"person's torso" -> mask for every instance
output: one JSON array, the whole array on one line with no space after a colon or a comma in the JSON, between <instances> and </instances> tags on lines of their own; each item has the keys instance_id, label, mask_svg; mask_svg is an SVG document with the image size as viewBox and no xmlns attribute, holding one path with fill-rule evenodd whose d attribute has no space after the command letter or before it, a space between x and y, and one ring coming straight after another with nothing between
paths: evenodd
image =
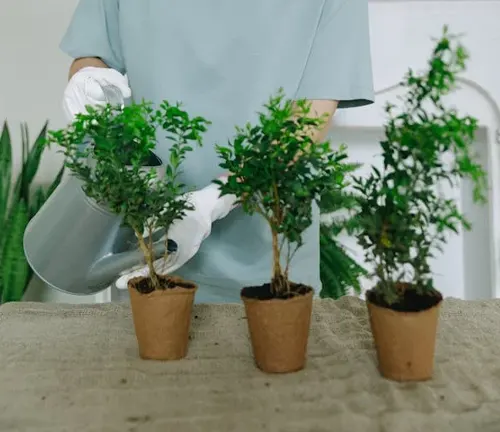
<instances>
[{"instance_id":1,"label":"person's torso","mask_svg":"<svg viewBox=\"0 0 500 432\"><path fill-rule=\"evenodd\" d=\"M120 29L124 61L135 101L146 99L157 103L164 99L181 102L190 115L200 115L213 122L205 136L204 146L189 154L183 168L185 184L198 188L206 186L213 178L222 173L214 147L216 143L225 144L235 132L235 127L257 120L257 113L279 88L283 88L288 97L293 97L298 88L316 32L325 0L140 0L120 0ZM189 272L217 281L220 277L240 282L247 279L256 280L269 276L270 262L270 233L265 221L258 217L249 217L236 210L224 220L216 224L210 237L205 241L199 253L187 266ZM313 237L298 254L296 262L312 260L313 268L317 263L316 217L314 226L306 236ZM157 150L159 157L168 158L168 142L161 139ZM314 267L311 274L317 273Z\"/></svg>"},{"instance_id":2,"label":"person's torso","mask_svg":"<svg viewBox=\"0 0 500 432\"><path fill-rule=\"evenodd\" d=\"M182 101L187 111L194 115L203 115L213 123L205 137L205 148L195 152L201 157L190 157L186 168L187 180L200 187L210 181L219 170L206 165L217 160L206 157L210 154L214 156L213 146L215 142L225 142L234 132L234 127L256 119L256 114L272 94L282 86L288 96L293 97L299 85L315 35L325 0L181 0L120 0L120 29L123 54L128 77L135 99ZM160 154L169 150L159 148Z\"/></svg>"}]
</instances>

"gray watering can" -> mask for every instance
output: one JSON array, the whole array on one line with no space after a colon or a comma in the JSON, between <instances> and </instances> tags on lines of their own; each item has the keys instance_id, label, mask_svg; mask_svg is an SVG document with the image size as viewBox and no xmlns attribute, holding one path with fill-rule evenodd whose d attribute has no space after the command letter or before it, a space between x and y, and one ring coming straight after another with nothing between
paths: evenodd
<instances>
[{"instance_id":1,"label":"gray watering can","mask_svg":"<svg viewBox=\"0 0 500 432\"><path fill-rule=\"evenodd\" d=\"M56 189L29 223L24 234L24 251L28 262L36 275L51 287L64 292L77 295L88 295L95 294L105 289L115 282L123 271L144 262L143 256L137 245L137 240L132 229L122 225L122 218L99 205L85 194L82 188L83 184L76 176L69 175ZM159 257L165 253L166 248L170 254L177 250L177 244L169 239L166 246L164 241L158 241L165 232L157 232L153 238L155 255ZM162 167L162 161L155 156L156 160L154 166Z\"/></svg>"}]
</instances>

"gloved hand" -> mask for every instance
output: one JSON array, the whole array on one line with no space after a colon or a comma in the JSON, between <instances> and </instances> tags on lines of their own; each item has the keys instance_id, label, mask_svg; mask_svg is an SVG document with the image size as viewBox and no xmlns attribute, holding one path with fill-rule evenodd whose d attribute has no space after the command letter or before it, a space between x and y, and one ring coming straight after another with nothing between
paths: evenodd
<instances>
[{"instance_id":1,"label":"gloved hand","mask_svg":"<svg viewBox=\"0 0 500 432\"><path fill-rule=\"evenodd\" d=\"M204 188L187 194L188 199L193 207L182 220L178 220L173 223L168 232L167 237L177 243L177 251L169 255L166 261L162 258L155 261L154 268L159 275L170 274L180 268L197 253L203 241L208 237L211 232L212 223L225 217L236 205L236 196L230 195L220 196L219 186L214 183ZM143 264L126 271L116 282L116 287L120 289L127 289L129 279L140 276L144 277L149 275L149 268Z\"/></svg>"},{"instance_id":2,"label":"gloved hand","mask_svg":"<svg viewBox=\"0 0 500 432\"><path fill-rule=\"evenodd\" d=\"M85 67L80 70L72 76L64 92L63 107L66 118L70 122L74 120L76 114L86 112L86 105L99 106L107 103L123 105L125 100L131 97L131 90L128 84L127 78L118 71L109 68Z\"/></svg>"}]
</instances>

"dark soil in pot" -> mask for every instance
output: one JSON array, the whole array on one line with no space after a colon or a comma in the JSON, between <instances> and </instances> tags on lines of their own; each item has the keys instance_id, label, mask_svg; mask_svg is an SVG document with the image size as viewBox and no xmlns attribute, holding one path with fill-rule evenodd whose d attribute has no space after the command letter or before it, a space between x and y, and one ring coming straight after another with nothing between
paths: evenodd
<instances>
[{"instance_id":1,"label":"dark soil in pot","mask_svg":"<svg viewBox=\"0 0 500 432\"><path fill-rule=\"evenodd\" d=\"M291 289L289 293L277 296L271 291L270 283L259 286L242 288L241 296L245 306L251 342L256 363L262 371L270 373L285 373L299 371L305 367L312 308L313 288L300 284L291 284Z\"/></svg>"},{"instance_id":2,"label":"dark soil in pot","mask_svg":"<svg viewBox=\"0 0 500 432\"><path fill-rule=\"evenodd\" d=\"M298 295L305 295L308 293L313 291L312 288L302 284L291 284L291 288L289 293L284 293L280 295L276 295L271 289L271 284L267 283L262 285L256 286L246 287L242 289L241 294L243 297L251 299L264 300L280 299L284 300L292 298Z\"/></svg>"},{"instance_id":3,"label":"dark soil in pot","mask_svg":"<svg viewBox=\"0 0 500 432\"><path fill-rule=\"evenodd\" d=\"M192 307L197 287L194 283L175 277L160 277L163 289L157 290L152 289L152 284L150 278L139 277L129 281L129 289L133 320L141 358L159 360L177 360L186 356L188 347Z\"/></svg>"},{"instance_id":4,"label":"dark soil in pot","mask_svg":"<svg viewBox=\"0 0 500 432\"><path fill-rule=\"evenodd\" d=\"M442 295L437 291L429 295L420 295L414 290L406 286L401 300L395 304L389 305L376 295L375 291L368 291L366 295L370 322L376 350L380 373L386 378L397 381L424 381L432 378L433 374L435 349L439 312L442 301Z\"/></svg>"},{"instance_id":5,"label":"dark soil in pot","mask_svg":"<svg viewBox=\"0 0 500 432\"><path fill-rule=\"evenodd\" d=\"M443 300L441 293L435 291L431 294L422 296L412 289L405 289L400 299L395 303L389 304L380 296L376 292L372 290L367 291L366 296L368 301L378 306L401 312L420 312L435 306Z\"/></svg>"},{"instance_id":6,"label":"dark soil in pot","mask_svg":"<svg viewBox=\"0 0 500 432\"><path fill-rule=\"evenodd\" d=\"M197 287L194 283L177 278L170 277L166 276L158 276L162 289L172 289L177 288L194 289ZM142 294L149 294L155 290L151 278L137 278L133 284L134 288Z\"/></svg>"}]
</instances>

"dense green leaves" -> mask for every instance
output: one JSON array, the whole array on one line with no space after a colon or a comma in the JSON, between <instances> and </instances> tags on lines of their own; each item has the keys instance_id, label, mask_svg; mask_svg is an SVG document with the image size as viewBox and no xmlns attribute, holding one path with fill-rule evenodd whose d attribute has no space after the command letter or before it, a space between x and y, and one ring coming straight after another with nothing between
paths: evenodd
<instances>
[{"instance_id":1,"label":"dense green leaves","mask_svg":"<svg viewBox=\"0 0 500 432\"><path fill-rule=\"evenodd\" d=\"M202 145L202 135L207 129L209 122L200 117L191 118L179 105L163 101L156 110L150 102L134 103L125 107L109 105L96 107L87 106L87 112L77 116L74 122L65 129L50 132L50 140L61 146L66 157L66 166L83 181L86 194L113 212L122 216L124 223L134 230L138 238L147 263L152 271L154 258L152 243L145 240L156 229L163 228L167 231L174 221L182 218L191 207L184 192L184 186L179 179L182 164L188 152L193 150L192 144ZM164 133L170 143L170 158L158 167L151 166L157 142L157 133ZM151 271L152 282L157 286L156 275Z\"/></svg>"},{"instance_id":2,"label":"dense green leaves","mask_svg":"<svg viewBox=\"0 0 500 432\"><path fill-rule=\"evenodd\" d=\"M265 112L259 113L257 124L236 128L236 135L226 146L218 145L217 150L221 160L220 166L231 173L226 184L219 182L223 194L235 194L244 209L248 214L259 213L269 224L273 238L274 268L272 279L273 290L278 293L290 291L288 273L290 262L296 250L303 245L302 233L312 224L312 203L329 189L340 189L345 186L346 154L343 148L333 152L328 141L317 143L312 138L311 130L323 128L325 120L310 114L310 105L304 100L296 101L286 100L282 90L265 105ZM285 256L285 267L282 267L280 256Z\"/></svg>"},{"instance_id":3,"label":"dense green leaves","mask_svg":"<svg viewBox=\"0 0 500 432\"><path fill-rule=\"evenodd\" d=\"M388 304L397 301L400 292L397 288L399 282L410 282L421 294L435 291L429 262L435 252L441 248L446 241L448 231L457 232L461 226L470 230L470 224L460 212L454 200L446 198L439 190L443 183L458 185L461 179L470 179L474 186L474 201L485 202L486 174L476 159L472 149L477 123L475 117L461 116L455 109L445 106L443 98L455 89L456 75L465 70L466 51L445 28L442 37L437 43L428 64L428 71L418 76L410 69L402 85L407 90L400 108L390 105L386 108L388 118L385 128L385 138L380 142L383 159L383 167L381 171L373 167L369 177L355 179L355 188L361 197L361 207L356 219L363 228L357 237L360 245L365 249L367 260L373 264L378 282L376 288ZM452 155L451 161L445 159Z\"/></svg>"}]
</instances>

